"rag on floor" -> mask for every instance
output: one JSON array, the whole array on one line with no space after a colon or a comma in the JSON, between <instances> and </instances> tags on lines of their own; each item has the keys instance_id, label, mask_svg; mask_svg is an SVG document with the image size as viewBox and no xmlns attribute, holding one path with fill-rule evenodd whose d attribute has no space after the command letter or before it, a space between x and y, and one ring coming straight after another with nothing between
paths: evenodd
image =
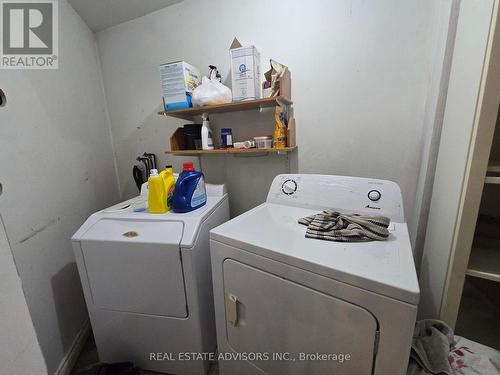
<instances>
[{"instance_id":1,"label":"rag on floor","mask_svg":"<svg viewBox=\"0 0 500 375\"><path fill-rule=\"evenodd\" d=\"M415 326L414 333L412 341L410 359L407 375L441 374L452 375L454 374L448 359L453 344L454 338L452 329L442 321L429 319L418 321Z\"/></svg>"},{"instance_id":2,"label":"rag on floor","mask_svg":"<svg viewBox=\"0 0 500 375\"><path fill-rule=\"evenodd\" d=\"M344 214L331 210L326 210L321 213L303 218L299 219L298 223L307 226L306 237L309 238L343 242L363 242L376 240L381 241L386 240L389 235L388 227L390 222L389 218L382 216L373 216L354 214Z\"/></svg>"},{"instance_id":3,"label":"rag on floor","mask_svg":"<svg viewBox=\"0 0 500 375\"><path fill-rule=\"evenodd\" d=\"M500 351L488 347L459 336L454 336L453 331L446 323L438 320L421 320L416 323L412 341L410 358L407 375L500 375Z\"/></svg>"}]
</instances>

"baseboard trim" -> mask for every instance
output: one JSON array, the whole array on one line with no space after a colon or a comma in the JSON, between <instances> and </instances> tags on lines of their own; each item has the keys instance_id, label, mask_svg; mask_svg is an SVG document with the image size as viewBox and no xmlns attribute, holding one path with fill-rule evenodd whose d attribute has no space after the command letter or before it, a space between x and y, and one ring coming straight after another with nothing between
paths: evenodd
<instances>
[{"instance_id":1,"label":"baseboard trim","mask_svg":"<svg viewBox=\"0 0 500 375\"><path fill-rule=\"evenodd\" d=\"M80 354L91 332L91 328L89 320L86 320L82 328L78 334L73 341L71 346L68 351L63 358L54 374L55 375L69 375L77 361Z\"/></svg>"}]
</instances>

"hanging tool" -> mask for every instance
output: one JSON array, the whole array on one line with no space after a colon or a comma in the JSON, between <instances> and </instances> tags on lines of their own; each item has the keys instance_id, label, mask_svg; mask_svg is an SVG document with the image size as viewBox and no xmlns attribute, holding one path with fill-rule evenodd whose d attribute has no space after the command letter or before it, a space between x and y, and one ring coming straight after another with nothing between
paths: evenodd
<instances>
[{"instance_id":1,"label":"hanging tool","mask_svg":"<svg viewBox=\"0 0 500 375\"><path fill-rule=\"evenodd\" d=\"M159 169L157 168L157 164L156 155L154 153L150 153L144 152L143 156L144 156L151 160L150 161L153 169Z\"/></svg>"},{"instance_id":2,"label":"hanging tool","mask_svg":"<svg viewBox=\"0 0 500 375\"><path fill-rule=\"evenodd\" d=\"M141 187L144 182L142 170L136 165L134 165L133 170L133 177L137 187L140 192L141 188Z\"/></svg>"},{"instance_id":3,"label":"hanging tool","mask_svg":"<svg viewBox=\"0 0 500 375\"><path fill-rule=\"evenodd\" d=\"M146 178L149 178L149 176L151 168L150 163L150 159L147 157L143 157L139 156L135 159L138 161L140 161L145 165L146 171Z\"/></svg>"}]
</instances>

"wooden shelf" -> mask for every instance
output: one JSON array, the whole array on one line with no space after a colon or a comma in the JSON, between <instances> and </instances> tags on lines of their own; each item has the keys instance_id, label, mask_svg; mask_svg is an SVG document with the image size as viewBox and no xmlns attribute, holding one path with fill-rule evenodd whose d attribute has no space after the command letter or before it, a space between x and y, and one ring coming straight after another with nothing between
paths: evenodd
<instances>
[{"instance_id":1,"label":"wooden shelf","mask_svg":"<svg viewBox=\"0 0 500 375\"><path fill-rule=\"evenodd\" d=\"M270 98L267 98L252 100L228 103L224 104L200 107L196 107L185 109L166 111L161 111L157 114L189 120L193 120L196 116L200 116L205 112L210 114L219 113L223 113L241 111L257 109L276 106L280 102L289 105L294 104L291 100L284 97L274 97Z\"/></svg>"},{"instance_id":2,"label":"wooden shelf","mask_svg":"<svg viewBox=\"0 0 500 375\"><path fill-rule=\"evenodd\" d=\"M229 148L225 149L203 150L187 150L167 151L166 154L170 154L180 156L190 156L207 155L234 154L253 154L272 153L285 154L293 151L298 147L296 146L279 149L275 148L267 149L249 148L251 149L241 149Z\"/></svg>"},{"instance_id":3,"label":"wooden shelf","mask_svg":"<svg viewBox=\"0 0 500 375\"><path fill-rule=\"evenodd\" d=\"M485 184L500 184L500 176L486 176L485 180Z\"/></svg>"},{"instance_id":4,"label":"wooden shelf","mask_svg":"<svg viewBox=\"0 0 500 375\"><path fill-rule=\"evenodd\" d=\"M500 218L486 215L479 215L477 223L467 271L466 274L470 276L481 278L493 281L500 282Z\"/></svg>"},{"instance_id":5,"label":"wooden shelf","mask_svg":"<svg viewBox=\"0 0 500 375\"><path fill-rule=\"evenodd\" d=\"M471 253L469 260L469 265L466 274L470 276L486 279L491 281L500 282L500 248L480 247L473 247Z\"/></svg>"},{"instance_id":6,"label":"wooden shelf","mask_svg":"<svg viewBox=\"0 0 500 375\"><path fill-rule=\"evenodd\" d=\"M487 169L487 172L492 173L500 173L500 160L490 160L490 162Z\"/></svg>"},{"instance_id":7,"label":"wooden shelf","mask_svg":"<svg viewBox=\"0 0 500 375\"><path fill-rule=\"evenodd\" d=\"M487 175L485 178L485 184L500 184L500 161L498 160L490 160L487 170Z\"/></svg>"}]
</instances>

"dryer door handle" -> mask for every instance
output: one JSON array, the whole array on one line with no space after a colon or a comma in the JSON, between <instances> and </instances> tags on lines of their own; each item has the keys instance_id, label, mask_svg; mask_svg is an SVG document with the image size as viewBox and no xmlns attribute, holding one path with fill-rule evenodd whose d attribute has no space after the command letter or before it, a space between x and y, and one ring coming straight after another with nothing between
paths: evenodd
<instances>
[{"instance_id":1,"label":"dryer door handle","mask_svg":"<svg viewBox=\"0 0 500 375\"><path fill-rule=\"evenodd\" d=\"M227 318L230 324L234 326L238 325L238 309L237 307L238 301L237 297L229 293L225 293L225 301L227 314Z\"/></svg>"}]
</instances>

